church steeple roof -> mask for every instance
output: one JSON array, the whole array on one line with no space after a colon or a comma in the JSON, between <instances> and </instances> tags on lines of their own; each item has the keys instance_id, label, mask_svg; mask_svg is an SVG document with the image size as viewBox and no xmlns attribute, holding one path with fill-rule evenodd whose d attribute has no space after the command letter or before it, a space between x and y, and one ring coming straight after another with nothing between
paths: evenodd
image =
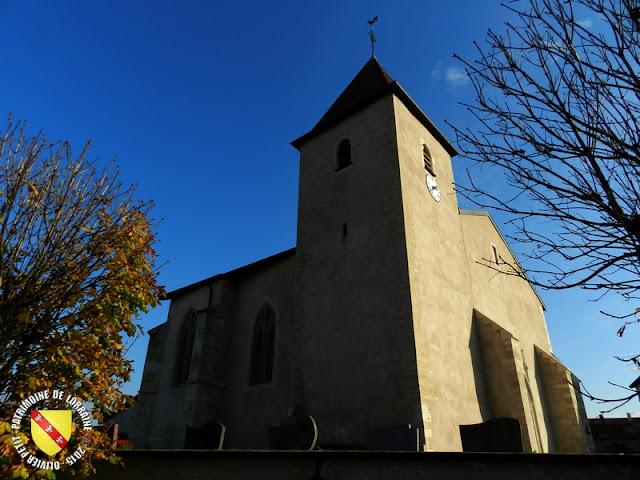
<instances>
[{"instance_id":1,"label":"church steeple roof","mask_svg":"<svg viewBox=\"0 0 640 480\"><path fill-rule=\"evenodd\" d=\"M374 56L364 66L311 131L291 143L297 149L310 138L326 130L352 114L362 109L388 92L393 81Z\"/></svg>"},{"instance_id":2,"label":"church steeple roof","mask_svg":"<svg viewBox=\"0 0 640 480\"><path fill-rule=\"evenodd\" d=\"M361 70L337 99L316 125L312 131L322 131L334 125L345 118L373 102L389 91L389 86L394 82L375 58L373 56L364 66Z\"/></svg>"},{"instance_id":3,"label":"church steeple roof","mask_svg":"<svg viewBox=\"0 0 640 480\"><path fill-rule=\"evenodd\" d=\"M298 149L311 138L327 130L346 118L363 109L375 101L389 93L395 94L413 114L442 144L451 156L458 155L457 150L444 136L408 95L397 82L392 79L375 57L371 58L360 71L314 127L311 131L295 140L291 144Z\"/></svg>"}]
</instances>

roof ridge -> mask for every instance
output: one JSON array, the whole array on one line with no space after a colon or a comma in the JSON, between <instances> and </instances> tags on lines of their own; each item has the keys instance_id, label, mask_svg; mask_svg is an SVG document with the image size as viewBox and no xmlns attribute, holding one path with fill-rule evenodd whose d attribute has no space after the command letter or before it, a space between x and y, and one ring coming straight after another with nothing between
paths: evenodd
<instances>
[{"instance_id":1,"label":"roof ridge","mask_svg":"<svg viewBox=\"0 0 640 480\"><path fill-rule=\"evenodd\" d=\"M375 57L371 57L349 84L328 109L318 122L308 133L293 141L291 145L298 148L310 137L322 132L359 110L363 108L392 90L392 85L395 83Z\"/></svg>"}]
</instances>

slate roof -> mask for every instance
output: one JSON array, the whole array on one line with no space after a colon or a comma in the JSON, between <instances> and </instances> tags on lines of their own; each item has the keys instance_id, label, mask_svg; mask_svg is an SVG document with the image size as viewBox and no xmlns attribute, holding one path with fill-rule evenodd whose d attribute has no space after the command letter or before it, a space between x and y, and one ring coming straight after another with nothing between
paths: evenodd
<instances>
[{"instance_id":1,"label":"slate roof","mask_svg":"<svg viewBox=\"0 0 640 480\"><path fill-rule=\"evenodd\" d=\"M171 300L191 291L195 290L201 287L223 278L230 278L242 276L253 273L258 270L272 265L290 257L296 254L296 247L290 249L241 267L235 269L229 272L217 274L213 276L186 286L177 289L167 293L161 300Z\"/></svg>"},{"instance_id":2,"label":"slate roof","mask_svg":"<svg viewBox=\"0 0 640 480\"><path fill-rule=\"evenodd\" d=\"M401 87L397 82L393 80L380 64L376 58L372 57L361 70L318 122L312 130L290 143L299 150L303 144L315 136L327 130L341 121L358 112L377 100L390 93L395 94L415 117L420 121L443 146L452 157L459 153L456 149Z\"/></svg>"}]
</instances>

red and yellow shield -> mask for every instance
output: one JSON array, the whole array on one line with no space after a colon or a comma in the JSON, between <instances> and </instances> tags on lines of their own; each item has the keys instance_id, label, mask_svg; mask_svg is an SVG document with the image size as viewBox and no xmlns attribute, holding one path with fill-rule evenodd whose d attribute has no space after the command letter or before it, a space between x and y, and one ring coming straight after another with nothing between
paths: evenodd
<instances>
[{"instance_id":1,"label":"red and yellow shield","mask_svg":"<svg viewBox=\"0 0 640 480\"><path fill-rule=\"evenodd\" d=\"M67 445L71 435L72 427L72 410L31 410L31 431L32 439L42 452L50 456L54 455Z\"/></svg>"}]
</instances>

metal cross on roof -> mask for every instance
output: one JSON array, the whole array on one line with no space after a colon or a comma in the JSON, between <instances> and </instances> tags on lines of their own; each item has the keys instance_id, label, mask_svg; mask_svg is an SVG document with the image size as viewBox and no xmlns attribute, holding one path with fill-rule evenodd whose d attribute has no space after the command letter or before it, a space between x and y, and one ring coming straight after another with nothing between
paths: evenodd
<instances>
[{"instance_id":1,"label":"metal cross on roof","mask_svg":"<svg viewBox=\"0 0 640 480\"><path fill-rule=\"evenodd\" d=\"M371 57L374 58L374 45L376 41L373 30L373 25L377 20L378 22L378 16L376 16L367 22L370 26L370 31L368 32L370 37L371 43L371 53L372 51Z\"/></svg>"}]
</instances>

